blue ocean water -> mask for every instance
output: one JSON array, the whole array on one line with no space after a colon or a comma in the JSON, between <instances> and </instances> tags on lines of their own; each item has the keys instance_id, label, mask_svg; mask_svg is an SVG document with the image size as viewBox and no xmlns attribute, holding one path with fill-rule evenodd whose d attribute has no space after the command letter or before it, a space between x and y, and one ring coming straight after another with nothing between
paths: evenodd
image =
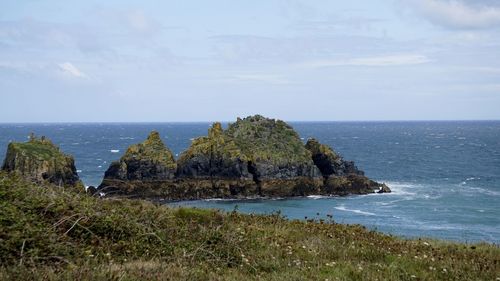
<instances>
[{"instance_id":1,"label":"blue ocean water","mask_svg":"<svg viewBox=\"0 0 500 281\"><path fill-rule=\"evenodd\" d=\"M472 242L483 241L500 244L500 121L455 121L451 122L291 122L293 126L305 140L313 136L332 147L347 159L352 160L372 178L378 181L386 182L394 193L341 197L317 197L265 200L206 200L183 202L172 204L232 210L237 206L239 211L249 213L271 213L279 210L282 214L291 219L324 218L330 213L336 222L361 224L373 229L406 237L427 237ZM99 185L104 172L112 161L118 159L129 145L142 141L152 129L159 131L165 142L174 153L178 154L189 146L192 138L206 134L210 123L139 123L125 124L117 123L93 124L75 123L71 124L0 124L0 155L5 155L5 150L9 141L25 141L30 132L47 136L60 146L62 150L75 156L78 172L86 185Z\"/></svg>"}]
</instances>

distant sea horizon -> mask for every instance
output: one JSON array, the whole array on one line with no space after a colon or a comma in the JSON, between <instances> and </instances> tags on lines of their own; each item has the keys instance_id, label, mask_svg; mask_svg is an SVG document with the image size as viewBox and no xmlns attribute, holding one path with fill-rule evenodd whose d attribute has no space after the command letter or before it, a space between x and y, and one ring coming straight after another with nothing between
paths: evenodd
<instances>
[{"instance_id":1,"label":"distant sea horizon","mask_svg":"<svg viewBox=\"0 0 500 281\"><path fill-rule=\"evenodd\" d=\"M202 200L174 203L169 206L190 206L228 210L236 209L245 213L270 213L278 211L289 219L324 218L331 214L336 222L362 224L369 228L404 237L425 237L468 242L484 242L500 244L500 120L383 120L352 121L288 121L305 141L311 137L331 146L347 160L351 160L371 178L389 185L394 193L362 196L332 197L315 196L300 198L237 200ZM30 133L47 136L65 152L74 155L79 175L86 185L98 186L110 163L120 158L129 145L143 141L151 130L157 130L165 143L177 157L188 147L194 138L206 135L208 128L213 121L153 122L0 122L0 154L3 160L8 143L12 141L26 141ZM219 121L225 125L233 121Z\"/></svg>"},{"instance_id":2,"label":"distant sea horizon","mask_svg":"<svg viewBox=\"0 0 500 281\"><path fill-rule=\"evenodd\" d=\"M377 120L362 120L364 119L356 120L290 120L279 118L273 118L278 119L291 123L392 123L392 122L396 123L405 122L409 123L420 122L498 122L500 119L406 119L393 119L383 120L385 119ZM215 122L226 123L231 123L236 121L234 120L194 120L192 121L0 121L0 125L17 124L145 124L168 123L175 123L173 124L182 123L211 123Z\"/></svg>"}]
</instances>

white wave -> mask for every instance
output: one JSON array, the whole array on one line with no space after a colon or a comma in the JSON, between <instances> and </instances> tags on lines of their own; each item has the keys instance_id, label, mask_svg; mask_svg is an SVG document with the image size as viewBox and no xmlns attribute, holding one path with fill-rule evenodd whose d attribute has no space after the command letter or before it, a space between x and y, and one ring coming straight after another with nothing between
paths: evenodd
<instances>
[{"instance_id":1,"label":"white wave","mask_svg":"<svg viewBox=\"0 0 500 281\"><path fill-rule=\"evenodd\" d=\"M329 198L329 196L317 195L311 195L307 196L307 198L316 200L319 199Z\"/></svg>"},{"instance_id":2,"label":"white wave","mask_svg":"<svg viewBox=\"0 0 500 281\"><path fill-rule=\"evenodd\" d=\"M476 192L487 195L496 196L500 196L500 192L486 189L485 188L475 187L467 187L467 189L471 191Z\"/></svg>"},{"instance_id":3,"label":"white wave","mask_svg":"<svg viewBox=\"0 0 500 281\"><path fill-rule=\"evenodd\" d=\"M417 195L417 190L421 188L421 186L417 184L406 183L396 182L386 182L387 186L391 189L391 193L388 194L397 195L411 195L409 196Z\"/></svg>"},{"instance_id":4,"label":"white wave","mask_svg":"<svg viewBox=\"0 0 500 281\"><path fill-rule=\"evenodd\" d=\"M344 211L351 212L364 215L372 216L376 216L376 214L374 213L363 211L355 209L347 209L345 206L341 205L342 206L334 207L334 208L338 210Z\"/></svg>"},{"instance_id":5,"label":"white wave","mask_svg":"<svg viewBox=\"0 0 500 281\"><path fill-rule=\"evenodd\" d=\"M77 173L81 173L83 171L81 170L77 170Z\"/></svg>"},{"instance_id":6,"label":"white wave","mask_svg":"<svg viewBox=\"0 0 500 281\"><path fill-rule=\"evenodd\" d=\"M117 153L121 150L117 150L114 149L109 151L112 153Z\"/></svg>"}]
</instances>

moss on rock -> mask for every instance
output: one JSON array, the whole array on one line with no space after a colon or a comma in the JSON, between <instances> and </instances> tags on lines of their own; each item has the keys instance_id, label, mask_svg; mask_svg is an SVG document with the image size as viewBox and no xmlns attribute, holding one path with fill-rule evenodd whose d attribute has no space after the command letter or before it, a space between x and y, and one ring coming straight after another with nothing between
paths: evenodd
<instances>
[{"instance_id":1,"label":"moss on rock","mask_svg":"<svg viewBox=\"0 0 500 281\"><path fill-rule=\"evenodd\" d=\"M310 152L305 149L299 136L293 128L282 120L278 120L266 118L260 115L256 115L247 117L243 119L238 118L235 123L229 124L228 128L225 132L226 136L233 140L236 144L247 157L254 162L265 161L276 165L304 163L311 163Z\"/></svg>"},{"instance_id":2,"label":"moss on rock","mask_svg":"<svg viewBox=\"0 0 500 281\"><path fill-rule=\"evenodd\" d=\"M165 145L161 139L159 133L155 131L152 131L144 142L132 145L128 148L125 154L121 157L119 161L113 162L109 168L105 173L105 179L134 180L155 180L170 179L174 177L175 171L177 166L172 153Z\"/></svg>"},{"instance_id":3,"label":"moss on rock","mask_svg":"<svg viewBox=\"0 0 500 281\"><path fill-rule=\"evenodd\" d=\"M18 174L21 176L37 183L49 182L61 186L73 186L83 190L83 185L79 179L74 162L74 158L70 155L64 153L46 137L37 138L32 134L28 142L22 143L13 142L8 145L6 156L2 168L5 171Z\"/></svg>"}]
</instances>

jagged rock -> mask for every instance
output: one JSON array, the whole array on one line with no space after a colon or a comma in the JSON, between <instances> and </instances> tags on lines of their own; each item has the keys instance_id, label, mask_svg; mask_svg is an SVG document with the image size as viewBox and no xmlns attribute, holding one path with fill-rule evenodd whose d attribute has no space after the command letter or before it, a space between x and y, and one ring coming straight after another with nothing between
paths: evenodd
<instances>
[{"instance_id":1,"label":"jagged rock","mask_svg":"<svg viewBox=\"0 0 500 281\"><path fill-rule=\"evenodd\" d=\"M103 181L98 189L102 190L106 188L108 192L112 190L116 191L135 190L139 187L145 185L149 188L152 182L159 182L173 180L177 166L172 153L165 145L161 139L158 132L152 131L144 142L130 146L125 153L119 160L112 163L105 173Z\"/></svg>"},{"instance_id":2,"label":"jagged rock","mask_svg":"<svg viewBox=\"0 0 500 281\"><path fill-rule=\"evenodd\" d=\"M364 172L359 170L354 164L354 162L345 160L329 147L325 145L320 143L316 139L312 138L306 142L306 148L311 152L313 161L320 170L323 176L328 176L333 175L340 176L352 174L360 175L364 175Z\"/></svg>"},{"instance_id":3,"label":"jagged rock","mask_svg":"<svg viewBox=\"0 0 500 281\"><path fill-rule=\"evenodd\" d=\"M165 145L161 139L159 133L155 131L152 131L144 142L130 146L120 160L113 162L109 168L105 173L104 179L135 180L143 180L147 181L173 179L176 169L176 163L172 153Z\"/></svg>"},{"instance_id":4,"label":"jagged rock","mask_svg":"<svg viewBox=\"0 0 500 281\"><path fill-rule=\"evenodd\" d=\"M11 142L8 146L6 156L2 166L2 170L13 173L16 173L27 179L37 183L50 183L62 186L71 186L83 190L83 186L76 171L73 157L64 153L48 139L43 136L40 139L31 134L29 141L24 143Z\"/></svg>"},{"instance_id":5,"label":"jagged rock","mask_svg":"<svg viewBox=\"0 0 500 281\"><path fill-rule=\"evenodd\" d=\"M298 134L294 131L292 127L280 120L270 119L259 115L255 115L243 119L239 119L234 123L230 124L224 133L230 139L234 141L236 145L248 159L249 172L253 174L254 179L258 185L259 195L270 196L288 196L313 194L317 192L322 183L322 176L319 170L315 165L311 158L311 153L304 146Z\"/></svg>"},{"instance_id":6,"label":"jagged rock","mask_svg":"<svg viewBox=\"0 0 500 281\"><path fill-rule=\"evenodd\" d=\"M358 169L354 164L354 162L345 160L329 147L320 143L316 139L312 138L306 142L306 148L311 152L313 161L320 170L325 178L324 185L322 188L322 193L327 194L341 195L354 194L363 194L377 192L382 193L391 191L385 184L381 184L369 179L364 176L364 172Z\"/></svg>"},{"instance_id":7,"label":"jagged rock","mask_svg":"<svg viewBox=\"0 0 500 281\"><path fill-rule=\"evenodd\" d=\"M330 176L325 179L325 183L322 189L322 193L328 195L339 195L358 194L381 193L391 192L387 185L379 183L361 175L351 174L344 176Z\"/></svg>"},{"instance_id":8,"label":"jagged rock","mask_svg":"<svg viewBox=\"0 0 500 281\"><path fill-rule=\"evenodd\" d=\"M189 189L196 185L204 185L208 193L212 192L214 197L243 196L248 196L255 195L257 186L253 179L253 175L248 171L248 157L240 150L232 139L225 135L220 123L214 123L212 127L208 130L208 136L195 139L189 148L180 155L178 162L178 169L177 174L179 179L183 179L179 183Z\"/></svg>"}]
</instances>

